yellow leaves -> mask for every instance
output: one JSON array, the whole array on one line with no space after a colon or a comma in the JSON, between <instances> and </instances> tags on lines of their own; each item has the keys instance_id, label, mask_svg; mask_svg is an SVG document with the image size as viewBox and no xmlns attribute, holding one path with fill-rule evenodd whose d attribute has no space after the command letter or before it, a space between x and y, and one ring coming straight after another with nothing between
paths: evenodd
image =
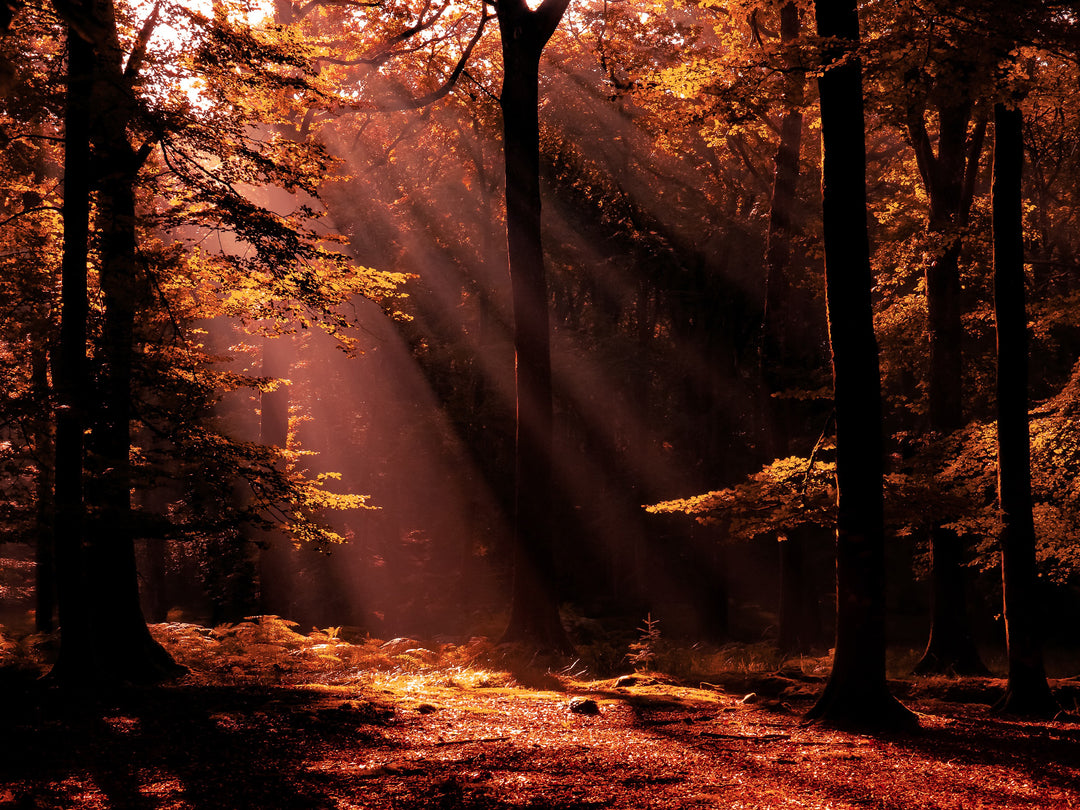
<instances>
[{"instance_id":1,"label":"yellow leaves","mask_svg":"<svg viewBox=\"0 0 1080 810\"><path fill-rule=\"evenodd\" d=\"M696 99L700 96L704 88L714 81L715 67L700 57L653 74L653 86L667 94L681 100Z\"/></svg>"},{"instance_id":2,"label":"yellow leaves","mask_svg":"<svg viewBox=\"0 0 1080 810\"><path fill-rule=\"evenodd\" d=\"M835 497L835 462L816 459L812 461L802 457L790 457L776 460L734 487L688 498L669 501L646 507L646 511L656 514L685 514L705 525L724 525L732 539L748 540L767 532L781 533L807 523L830 524L834 519Z\"/></svg>"}]
</instances>

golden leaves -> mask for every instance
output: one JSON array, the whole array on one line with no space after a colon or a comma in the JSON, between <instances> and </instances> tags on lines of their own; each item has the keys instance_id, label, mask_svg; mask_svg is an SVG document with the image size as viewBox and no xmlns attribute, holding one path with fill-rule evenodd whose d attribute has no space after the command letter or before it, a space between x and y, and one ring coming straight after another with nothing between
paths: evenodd
<instances>
[{"instance_id":1,"label":"golden leaves","mask_svg":"<svg viewBox=\"0 0 1080 810\"><path fill-rule=\"evenodd\" d=\"M648 512L656 514L683 513L706 525L723 525L731 539L748 540L767 532L782 533L808 523L828 526L835 521L835 462L794 456L776 460L734 487L645 507Z\"/></svg>"}]
</instances>

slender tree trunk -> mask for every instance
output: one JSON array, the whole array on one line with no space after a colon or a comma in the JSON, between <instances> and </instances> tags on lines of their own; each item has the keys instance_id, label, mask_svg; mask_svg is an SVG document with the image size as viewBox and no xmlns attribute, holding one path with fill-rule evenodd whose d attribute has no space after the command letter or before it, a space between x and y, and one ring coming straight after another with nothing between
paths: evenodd
<instances>
[{"instance_id":1,"label":"slender tree trunk","mask_svg":"<svg viewBox=\"0 0 1080 810\"><path fill-rule=\"evenodd\" d=\"M929 429L945 435L963 426L962 387L962 313L959 262L962 246L962 229L966 222L985 129L985 118L967 135L973 107L967 98L941 105L938 116L938 152L934 155L921 107L909 110L907 130L915 150L919 170L930 201L927 230L943 247L925 271L929 350ZM966 612L962 543L954 531L939 526L931 529L931 627L927 647L914 671L921 673L944 672L986 674L970 633Z\"/></svg>"},{"instance_id":2,"label":"slender tree trunk","mask_svg":"<svg viewBox=\"0 0 1080 810\"><path fill-rule=\"evenodd\" d=\"M835 654L829 682L807 718L833 725L873 729L908 728L916 725L915 717L889 694L885 672L885 561L884 557L882 412L877 345L873 329L865 176L866 170L861 67L857 54L859 23L855 0L815 0L818 34L832 39L826 47L826 68L818 81L821 109L823 218L829 331L833 358L833 378L836 419L838 513L836 546L837 616Z\"/></svg>"},{"instance_id":3,"label":"slender tree trunk","mask_svg":"<svg viewBox=\"0 0 1080 810\"><path fill-rule=\"evenodd\" d=\"M1007 692L995 708L1003 712L1052 718L1059 708L1048 686L1043 661L1035 551L1036 540L1032 509L1027 387L1028 345L1024 279L1022 211L1023 120L1021 111L999 103L994 107L995 139L992 199L995 310L998 362L997 390L998 408L998 499L1003 524L1000 539L1005 622L1009 664Z\"/></svg>"},{"instance_id":4,"label":"slender tree trunk","mask_svg":"<svg viewBox=\"0 0 1080 810\"><path fill-rule=\"evenodd\" d=\"M797 415L793 400L774 396L798 385L790 370L806 366L800 359L806 349L796 350L797 332L795 322L800 319L800 300L795 297L792 276L792 248L798 229L795 221L796 191L800 170L801 142L806 79L795 58L788 58L785 65L786 70L780 138L774 162L774 177L766 252L766 294L762 328L761 374L764 391L762 412L766 415L766 438L772 457L781 458L788 456ZM782 652L804 651L812 642L808 628L801 623L810 589L803 561L803 532L794 532L780 539L778 546L781 584L778 611L778 643ZM796 4L788 2L781 9L780 41L790 47L801 35L800 12Z\"/></svg>"},{"instance_id":5,"label":"slender tree trunk","mask_svg":"<svg viewBox=\"0 0 1080 810\"><path fill-rule=\"evenodd\" d=\"M48 634L54 630L54 616L56 605L56 581L54 542L54 518L55 512L54 483L55 447L52 424L45 411L34 420L33 441L37 467L36 486L36 534L37 538L35 568L35 629ZM32 333L32 383L35 397L41 402L48 402L51 395L48 378L48 339L44 320L41 328Z\"/></svg>"},{"instance_id":6,"label":"slender tree trunk","mask_svg":"<svg viewBox=\"0 0 1080 810\"><path fill-rule=\"evenodd\" d=\"M50 365L56 354L56 337L52 333L54 324L52 305L46 300L34 312L27 337L30 360L32 396L40 405L31 422L31 442L36 470L35 481L35 630L50 634L55 628L56 597L54 536L55 504L54 488L55 448L53 415L48 405L54 404L54 391L49 377ZM27 239L28 247L39 252L48 249L48 236L45 228L36 225ZM40 186L50 181L43 152L39 152L34 161L33 182ZM38 136L45 135L39 124L36 128Z\"/></svg>"},{"instance_id":7,"label":"slender tree trunk","mask_svg":"<svg viewBox=\"0 0 1080 810\"><path fill-rule=\"evenodd\" d=\"M766 251L766 294L762 325L761 368L766 397L764 409L769 420L766 427L774 458L788 455L792 428L791 402L771 396L793 386L789 371L795 359L793 322L797 317L791 274L793 240L798 230L795 221L796 189L800 171L801 139L803 122L802 107L805 95L805 73L789 58L783 99L784 113L774 165L774 177ZM798 6L789 2L781 10L781 42L789 46L800 37L801 25Z\"/></svg>"},{"instance_id":8,"label":"slender tree trunk","mask_svg":"<svg viewBox=\"0 0 1080 810\"><path fill-rule=\"evenodd\" d=\"M61 680L79 678L92 667L94 648L84 577L83 540L85 509L82 484L87 382L86 340L88 307L87 290L87 267L90 203L90 103L94 69L94 47L69 27L67 33L67 95L65 105L64 183L63 211L64 246L61 269L61 314L60 337L54 373L56 395L55 486L55 542L58 611L61 631L60 654L50 676Z\"/></svg>"},{"instance_id":9,"label":"slender tree trunk","mask_svg":"<svg viewBox=\"0 0 1080 810\"><path fill-rule=\"evenodd\" d=\"M572 649L558 614L552 519L553 494L552 465L553 411L547 288L541 237L538 95L540 57L569 0L547 0L532 11L523 0L501 0L496 5L502 40L504 77L500 101L503 111L507 236L515 325L517 423L516 438L514 542L514 579L510 620L503 639L525 641L564 653Z\"/></svg>"}]
</instances>

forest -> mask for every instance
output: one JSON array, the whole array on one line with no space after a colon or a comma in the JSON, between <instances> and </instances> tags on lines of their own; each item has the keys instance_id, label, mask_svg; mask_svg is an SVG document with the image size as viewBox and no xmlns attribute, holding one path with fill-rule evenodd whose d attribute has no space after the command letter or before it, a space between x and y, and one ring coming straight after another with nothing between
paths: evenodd
<instances>
[{"instance_id":1,"label":"forest","mask_svg":"<svg viewBox=\"0 0 1080 810\"><path fill-rule=\"evenodd\" d=\"M0 807L25 808L1066 808L1080 805L1080 3L1049 0L0 0L0 517L0 740Z\"/></svg>"}]
</instances>

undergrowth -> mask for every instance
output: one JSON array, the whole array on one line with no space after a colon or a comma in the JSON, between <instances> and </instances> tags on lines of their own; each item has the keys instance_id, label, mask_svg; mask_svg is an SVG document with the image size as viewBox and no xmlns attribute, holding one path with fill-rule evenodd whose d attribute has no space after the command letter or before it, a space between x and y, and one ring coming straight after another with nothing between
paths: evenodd
<instances>
[{"instance_id":1,"label":"undergrowth","mask_svg":"<svg viewBox=\"0 0 1080 810\"><path fill-rule=\"evenodd\" d=\"M276 616L255 616L239 623L208 627L181 621L150 625L153 636L192 673L188 677L193 683L337 686L359 685L395 691L427 688L490 689L522 687L532 689L556 690L629 673L661 675L687 683L713 680L719 674L751 678L777 673L790 677L825 678L830 671L831 655L783 657L769 641L720 645L689 644L663 638L657 621L649 617L635 635L595 637L575 645L578 657L570 659L539 656L527 647L494 643L486 637L475 637L461 644L402 638L387 640L349 635L336 626L301 634L296 623ZM0 626L0 668L44 674L54 660L58 644L58 635L13 633ZM905 678L910 674L914 651L890 651L889 677Z\"/></svg>"},{"instance_id":2,"label":"undergrowth","mask_svg":"<svg viewBox=\"0 0 1080 810\"><path fill-rule=\"evenodd\" d=\"M179 661L190 669L193 682L339 686L359 683L405 688L420 681L441 686L465 688L506 688L516 686L551 689L571 683L619 675L631 668L693 681L719 671L748 675L778 670L784 661L769 644L731 644L719 647L679 644L662 638L657 621L648 621L636 640L598 639L577 646L578 657L572 660L543 657L522 646L498 644L479 636L461 644L425 642L410 638L383 640L367 637L345 639L336 626L301 634L296 623L276 616L255 616L239 623L208 627L181 621L150 625L152 635ZM12 634L0 626L0 667L47 672L59 642L55 634ZM827 671L828 659L805 659L800 665L807 675Z\"/></svg>"}]
</instances>

